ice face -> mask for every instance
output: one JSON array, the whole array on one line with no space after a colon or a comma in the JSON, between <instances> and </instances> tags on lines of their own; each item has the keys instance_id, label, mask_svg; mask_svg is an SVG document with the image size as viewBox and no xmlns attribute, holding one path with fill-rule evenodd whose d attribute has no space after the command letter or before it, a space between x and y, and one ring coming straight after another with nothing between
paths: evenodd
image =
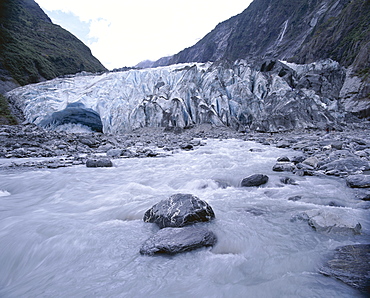
<instances>
[{"instance_id":1,"label":"ice face","mask_svg":"<svg viewBox=\"0 0 370 298\"><path fill-rule=\"evenodd\" d=\"M105 133L118 133L132 130L141 127L158 127L162 126L185 127L203 123L231 126L237 129L249 128L264 131L272 131L321 126L334 123L339 111L335 98L330 98L330 92L322 93L321 82L327 90L332 90L340 79L327 80L322 74L327 70L336 78L341 76L342 71L339 65L329 61L325 61L302 67L296 66L292 68L281 62L276 62L271 70L265 71L248 66L246 61L241 60L228 67L211 63L192 63L149 69L110 73L99 75L82 75L65 78L59 78L42 83L24 86L10 92L6 95L23 110L27 120L38 125L45 122L53 113L64 110L70 103L80 103L99 114ZM321 74L316 73L319 68Z\"/></svg>"}]
</instances>

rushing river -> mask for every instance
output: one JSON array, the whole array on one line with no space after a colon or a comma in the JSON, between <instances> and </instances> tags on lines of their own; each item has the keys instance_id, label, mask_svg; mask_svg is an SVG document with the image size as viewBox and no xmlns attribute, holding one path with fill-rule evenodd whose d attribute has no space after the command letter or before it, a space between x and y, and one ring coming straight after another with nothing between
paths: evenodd
<instances>
[{"instance_id":1,"label":"rushing river","mask_svg":"<svg viewBox=\"0 0 370 298\"><path fill-rule=\"evenodd\" d=\"M238 140L207 140L207 145L192 151L183 151L164 158L138 158L114 160L114 168L88 168L82 166L54 169L0 170L0 297L361 297L360 293L337 280L321 275L318 271L337 246L368 242L370 231L370 210L363 208L365 203L356 200L344 180L327 177L302 177L272 171L276 158L284 155L293 156L296 152ZM219 238L216 246L172 256L143 256L139 254L140 245L158 229L154 224L144 223L142 219L144 212L157 202L176 193L191 193L208 202L216 213L216 220L206 224ZM305 221L292 221L292 217L304 211L318 208L330 210L347 208L350 216L356 217L362 226L362 235L334 234L314 231ZM256 173L267 174L271 179L261 188L240 188L240 182L244 177ZM299 185L284 185L278 180L286 176L294 178ZM288 200L289 196L303 196L299 201ZM229 184L225 189L220 184Z\"/></svg>"}]
</instances>

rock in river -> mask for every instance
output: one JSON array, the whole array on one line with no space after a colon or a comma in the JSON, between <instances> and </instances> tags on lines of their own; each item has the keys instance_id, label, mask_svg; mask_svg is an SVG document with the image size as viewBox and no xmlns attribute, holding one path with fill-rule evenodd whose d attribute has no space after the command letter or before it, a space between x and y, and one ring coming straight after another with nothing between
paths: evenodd
<instances>
[{"instance_id":1,"label":"rock in river","mask_svg":"<svg viewBox=\"0 0 370 298\"><path fill-rule=\"evenodd\" d=\"M245 187L259 186L264 184L268 182L269 179L267 175L261 174L254 174L243 179L240 186Z\"/></svg>"},{"instance_id":2,"label":"rock in river","mask_svg":"<svg viewBox=\"0 0 370 298\"><path fill-rule=\"evenodd\" d=\"M348 186L352 188L370 188L370 175L350 175L352 176L348 176L346 180Z\"/></svg>"},{"instance_id":3,"label":"rock in river","mask_svg":"<svg viewBox=\"0 0 370 298\"><path fill-rule=\"evenodd\" d=\"M320 269L320 273L324 274L324 275L333 277L339 280L370 295L370 248L370 244L360 244L358 245L350 245L337 248L335 253L332 259L328 261L326 265Z\"/></svg>"},{"instance_id":4,"label":"rock in river","mask_svg":"<svg viewBox=\"0 0 370 298\"><path fill-rule=\"evenodd\" d=\"M350 212L350 210L336 208L331 210L324 210L316 209L304 211L302 214L297 217L298 219L307 220L309 225L314 229L319 232L334 233L341 233L348 234L346 233L355 234L361 234L361 225L356 219Z\"/></svg>"},{"instance_id":5,"label":"rock in river","mask_svg":"<svg viewBox=\"0 0 370 298\"><path fill-rule=\"evenodd\" d=\"M205 222L209 221L215 217L215 215L210 205L206 202L190 194L176 194L166 199L161 201L145 212L143 220L146 222L156 223L160 228L171 227L181 227L198 222Z\"/></svg>"},{"instance_id":6,"label":"rock in river","mask_svg":"<svg viewBox=\"0 0 370 298\"><path fill-rule=\"evenodd\" d=\"M213 246L216 242L216 237L214 233L202 227L196 226L190 226L192 227L172 228L164 228L160 230L155 234L151 237L145 241L140 250L140 253L146 255L151 255L164 253L167 254L174 254L189 251L203 247Z\"/></svg>"},{"instance_id":7,"label":"rock in river","mask_svg":"<svg viewBox=\"0 0 370 298\"><path fill-rule=\"evenodd\" d=\"M336 170L341 172L350 173L348 174L354 173L360 170L364 171L365 170L369 170L370 168L370 163L366 160L365 160L358 158L353 158L349 157L351 158L345 158L333 161L328 163L321 166L320 169L325 171L327 172Z\"/></svg>"},{"instance_id":8,"label":"rock in river","mask_svg":"<svg viewBox=\"0 0 370 298\"><path fill-rule=\"evenodd\" d=\"M112 167L113 165L111 160L106 158L101 158L103 159L88 159L85 166L94 168L97 167Z\"/></svg>"}]
</instances>

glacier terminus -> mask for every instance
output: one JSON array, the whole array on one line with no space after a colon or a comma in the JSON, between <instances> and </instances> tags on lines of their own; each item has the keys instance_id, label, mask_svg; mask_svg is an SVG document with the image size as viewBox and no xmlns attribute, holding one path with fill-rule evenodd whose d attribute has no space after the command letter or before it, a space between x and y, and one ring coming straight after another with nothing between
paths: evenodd
<instances>
[{"instance_id":1,"label":"glacier terminus","mask_svg":"<svg viewBox=\"0 0 370 298\"><path fill-rule=\"evenodd\" d=\"M217 126L227 126L240 130L254 130L264 132L275 132L295 129L336 127L344 120L345 114L340 101L339 96L345 77L345 70L336 62L329 59L313 63L300 65L276 60L266 60L257 65L250 65L244 60L239 60L234 63L188 63L148 69L134 69L127 71L98 74L81 73L74 76L65 77L17 88L7 93L7 98L23 111L27 121L45 127L53 128L69 123L82 124L96 131L114 134L126 132L142 127L178 127L185 128L200 124L207 123Z\"/></svg>"}]
</instances>

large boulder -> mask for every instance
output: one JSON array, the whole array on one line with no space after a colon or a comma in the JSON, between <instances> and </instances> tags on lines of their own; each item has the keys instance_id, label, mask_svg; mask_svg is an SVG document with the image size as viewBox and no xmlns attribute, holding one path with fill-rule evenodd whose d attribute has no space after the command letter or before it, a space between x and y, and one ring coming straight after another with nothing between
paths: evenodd
<instances>
[{"instance_id":1,"label":"large boulder","mask_svg":"<svg viewBox=\"0 0 370 298\"><path fill-rule=\"evenodd\" d=\"M351 215L349 210L336 208L332 210L323 210L317 209L309 210L305 211L298 216L298 219L306 220L310 226L314 229L319 232L331 233L354 234L361 234L361 225L352 214Z\"/></svg>"},{"instance_id":2,"label":"large boulder","mask_svg":"<svg viewBox=\"0 0 370 298\"><path fill-rule=\"evenodd\" d=\"M332 259L327 262L320 270L321 273L327 276L333 277L347 284L368 294L370 293L370 265L369 261L370 249L370 244L360 244L356 245L350 245L337 248Z\"/></svg>"},{"instance_id":3,"label":"large boulder","mask_svg":"<svg viewBox=\"0 0 370 298\"><path fill-rule=\"evenodd\" d=\"M248 187L259 186L264 184L268 182L269 178L267 175L261 174L254 174L243 179L241 183L241 186L244 187Z\"/></svg>"},{"instance_id":4,"label":"large boulder","mask_svg":"<svg viewBox=\"0 0 370 298\"><path fill-rule=\"evenodd\" d=\"M159 202L145 212L143 220L146 222L156 223L160 228L171 227L181 227L198 222L206 222L216 217L210 205L206 202L190 194L175 194L168 198Z\"/></svg>"},{"instance_id":5,"label":"large boulder","mask_svg":"<svg viewBox=\"0 0 370 298\"><path fill-rule=\"evenodd\" d=\"M370 175L350 175L352 176L348 176L346 180L348 186L352 188L370 188Z\"/></svg>"},{"instance_id":6,"label":"large boulder","mask_svg":"<svg viewBox=\"0 0 370 298\"><path fill-rule=\"evenodd\" d=\"M217 240L215 234L207 229L197 226L190 226L192 227L172 228L164 228L160 230L155 234L151 237L145 241L140 250L140 253L146 255L163 254L161 253L170 254L174 254L189 251L203 247L213 246Z\"/></svg>"}]
</instances>

